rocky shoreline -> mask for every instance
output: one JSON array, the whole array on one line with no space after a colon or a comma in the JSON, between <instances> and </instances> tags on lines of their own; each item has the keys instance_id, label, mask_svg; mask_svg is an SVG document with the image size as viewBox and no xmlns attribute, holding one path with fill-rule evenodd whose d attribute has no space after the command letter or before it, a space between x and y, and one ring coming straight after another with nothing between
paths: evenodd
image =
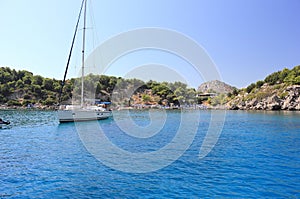
<instances>
[{"instance_id":1,"label":"rocky shoreline","mask_svg":"<svg viewBox=\"0 0 300 199\"><path fill-rule=\"evenodd\" d=\"M30 107L20 106L12 106L4 105L0 105L0 110L57 110L57 106L34 106Z\"/></svg>"},{"instance_id":2,"label":"rocky shoreline","mask_svg":"<svg viewBox=\"0 0 300 199\"><path fill-rule=\"evenodd\" d=\"M273 92L260 99L257 97L252 98L247 96L248 95L240 95L238 96L227 104L229 110L278 110L299 111L300 109L300 85L292 85L294 86L289 86L284 88L278 89L273 89ZM261 88L266 90L267 86L264 87L266 88Z\"/></svg>"},{"instance_id":3,"label":"rocky shoreline","mask_svg":"<svg viewBox=\"0 0 300 199\"><path fill-rule=\"evenodd\" d=\"M241 93L236 96L232 99L226 104L213 106L208 104L203 105L185 106L169 108L170 109L182 109L219 110L225 110L223 109L232 110L256 110L279 111L281 110L286 111L300 111L300 85L285 86L284 84L280 85L275 85L271 86L266 84L261 87L261 88L254 92L248 93ZM9 106L5 104L0 105L0 110L16 109L21 110L57 110L58 107L54 105L53 106L49 106L38 104L27 106ZM116 110L129 109L169 109L164 107L150 106L132 106L119 108L117 107L112 107L110 108Z\"/></svg>"}]
</instances>

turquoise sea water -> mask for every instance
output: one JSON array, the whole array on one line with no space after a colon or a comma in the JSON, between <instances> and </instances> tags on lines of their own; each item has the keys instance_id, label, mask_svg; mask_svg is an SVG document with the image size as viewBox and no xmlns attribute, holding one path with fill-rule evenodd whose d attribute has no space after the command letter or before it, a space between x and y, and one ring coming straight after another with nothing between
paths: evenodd
<instances>
[{"instance_id":1,"label":"turquoise sea water","mask_svg":"<svg viewBox=\"0 0 300 199\"><path fill-rule=\"evenodd\" d=\"M300 198L300 112L255 112L227 111L224 127L216 145L206 157L199 159L199 151L210 123L211 111L201 111L199 127L191 144L182 156L168 166L152 172L144 173L128 173L111 168L97 159L85 148L78 132L78 126L73 123L59 124L56 117L56 113L51 111L0 111L0 118L11 121L11 126L0 129L0 198L183 198L234 198ZM189 111L182 113L178 111L167 111L166 120L158 133L149 138L138 138L124 133L113 119L97 121L110 141L125 151L133 153L140 153L156 151L165 146L175 137L179 127L182 114L186 114L191 117L195 116L195 112ZM130 115L134 122L141 127L151 125L148 111L131 111ZM85 129L87 133L96 131L91 122L83 122L78 124ZM122 111L115 113L118 118L127 117ZM160 120L158 111L152 119ZM120 158L113 156L112 151L106 152L114 158Z\"/></svg>"}]
</instances>

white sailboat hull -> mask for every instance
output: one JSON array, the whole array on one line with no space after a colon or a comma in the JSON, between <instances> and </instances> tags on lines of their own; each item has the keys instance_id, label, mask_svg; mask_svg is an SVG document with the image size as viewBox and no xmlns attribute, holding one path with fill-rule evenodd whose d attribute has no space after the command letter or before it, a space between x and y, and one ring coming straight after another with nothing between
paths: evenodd
<instances>
[{"instance_id":1,"label":"white sailboat hull","mask_svg":"<svg viewBox=\"0 0 300 199\"><path fill-rule=\"evenodd\" d=\"M98 120L106 119L112 116L112 115L111 111L106 111L88 110L58 110L58 118L60 123L67 122L85 121Z\"/></svg>"}]
</instances>

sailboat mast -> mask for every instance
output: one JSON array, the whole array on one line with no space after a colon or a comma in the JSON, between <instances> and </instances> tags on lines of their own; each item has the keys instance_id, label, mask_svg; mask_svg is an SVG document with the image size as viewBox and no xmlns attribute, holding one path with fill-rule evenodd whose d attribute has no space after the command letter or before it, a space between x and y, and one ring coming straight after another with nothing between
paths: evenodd
<instances>
[{"instance_id":1,"label":"sailboat mast","mask_svg":"<svg viewBox=\"0 0 300 199\"><path fill-rule=\"evenodd\" d=\"M85 55L85 40L86 24L86 14L87 4L87 0L85 0L84 11L84 17L83 32L83 36L82 53L82 68L81 85L81 107L83 107L84 101L84 69L85 65L84 67Z\"/></svg>"},{"instance_id":2,"label":"sailboat mast","mask_svg":"<svg viewBox=\"0 0 300 199\"><path fill-rule=\"evenodd\" d=\"M59 104L61 103L62 99L61 99L63 88L65 84L68 70L71 58L74 45L76 37L77 32L78 30L78 26L80 21L81 15L83 8L85 0L83 0L81 4L80 10L77 21L75 28L75 30L72 41L71 46L69 53L69 54L65 70L63 81L62 81L60 90L59 95Z\"/></svg>"}]
</instances>

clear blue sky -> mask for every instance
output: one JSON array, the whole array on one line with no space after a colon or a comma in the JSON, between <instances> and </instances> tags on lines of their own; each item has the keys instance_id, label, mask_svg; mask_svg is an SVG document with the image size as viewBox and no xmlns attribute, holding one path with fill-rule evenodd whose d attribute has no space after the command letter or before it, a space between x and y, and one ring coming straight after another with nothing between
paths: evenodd
<instances>
[{"instance_id":1,"label":"clear blue sky","mask_svg":"<svg viewBox=\"0 0 300 199\"><path fill-rule=\"evenodd\" d=\"M217 66L223 80L228 83L238 87L244 87L251 83L264 78L268 74L286 67L291 68L300 64L300 0L210 0L205 1L199 0L146 0L128 0L124 1L116 0L105 1L101 0L92 0L92 8L95 23L90 31L97 35L94 44L96 46L107 39L117 34L128 30L145 27L158 27L172 29L182 33L192 38L204 47ZM9 66L16 69L23 69L31 71L35 74L58 79L62 79L74 28L76 22L81 0L0 0L0 66ZM108 71L113 75L121 75L119 65ZM75 60L74 65L79 65Z\"/></svg>"}]
</instances>

